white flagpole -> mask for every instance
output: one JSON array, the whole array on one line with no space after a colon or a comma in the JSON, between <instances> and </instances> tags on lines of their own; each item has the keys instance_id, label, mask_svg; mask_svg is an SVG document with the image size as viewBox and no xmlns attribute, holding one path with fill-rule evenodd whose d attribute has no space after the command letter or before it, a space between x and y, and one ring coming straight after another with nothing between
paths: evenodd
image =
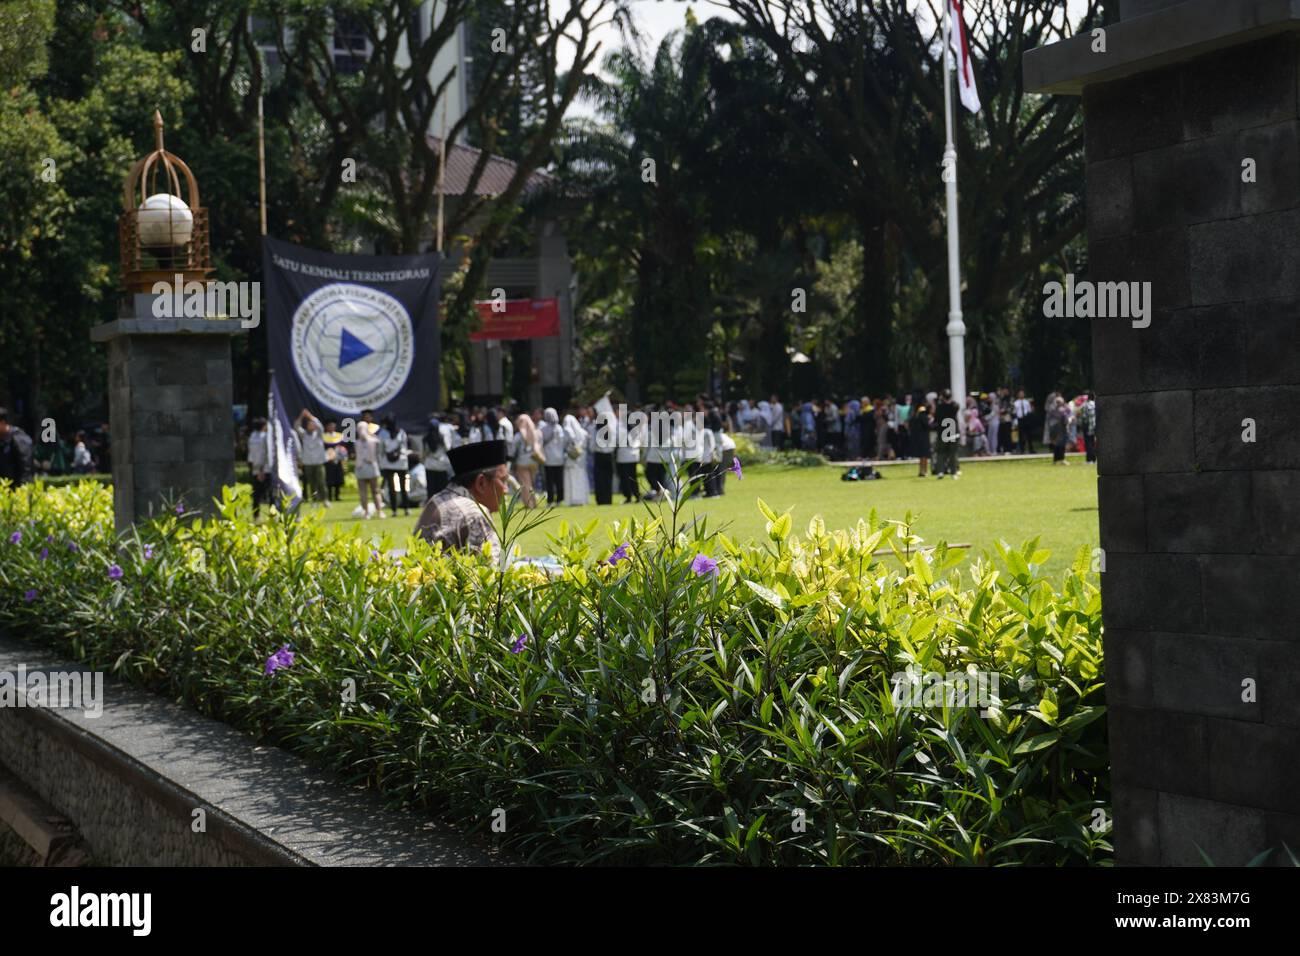
<instances>
[{"instance_id":1,"label":"white flagpole","mask_svg":"<svg viewBox=\"0 0 1300 956\"><path fill-rule=\"evenodd\" d=\"M961 305L958 212L957 193L957 156L954 143L954 129L951 78L952 25L951 18L951 4L944 0L944 67L943 72L946 133L946 143L943 166L946 180L948 274L949 284L949 319L946 329L949 339L950 383L953 399L959 410L959 426L964 434L965 428L964 415L966 391L966 374L964 356L964 337L966 332Z\"/></svg>"}]
</instances>

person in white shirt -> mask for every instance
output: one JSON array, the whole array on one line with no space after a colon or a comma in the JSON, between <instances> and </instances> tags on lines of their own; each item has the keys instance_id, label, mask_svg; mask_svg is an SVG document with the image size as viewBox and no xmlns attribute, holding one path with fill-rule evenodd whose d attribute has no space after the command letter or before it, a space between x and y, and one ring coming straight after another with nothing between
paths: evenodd
<instances>
[{"instance_id":1,"label":"person in white shirt","mask_svg":"<svg viewBox=\"0 0 1300 956\"><path fill-rule=\"evenodd\" d=\"M1033 441L1028 432L1033 410L1032 401L1026 398L1023 388L1017 392L1017 397L1013 404L1013 411L1017 428L1018 452L1022 454L1033 451Z\"/></svg>"},{"instance_id":2,"label":"person in white shirt","mask_svg":"<svg viewBox=\"0 0 1300 956\"><path fill-rule=\"evenodd\" d=\"M704 478L703 489L704 497L714 497L720 494L718 489L719 451L717 434L721 426L720 416L710 408L705 421L705 426L700 431L701 444L700 471Z\"/></svg>"},{"instance_id":3,"label":"person in white shirt","mask_svg":"<svg viewBox=\"0 0 1300 956\"><path fill-rule=\"evenodd\" d=\"M717 471L717 491L719 495L725 494L726 476L731 467L732 461L735 456L736 443L732 437L721 427L717 432L718 452L720 461Z\"/></svg>"},{"instance_id":4,"label":"person in white shirt","mask_svg":"<svg viewBox=\"0 0 1300 956\"><path fill-rule=\"evenodd\" d=\"M564 495L565 504L571 506L586 505L590 492L586 468L585 456L587 443L587 433L574 414L566 414L562 427L565 441L565 462L563 467Z\"/></svg>"},{"instance_id":5,"label":"person in white shirt","mask_svg":"<svg viewBox=\"0 0 1300 956\"><path fill-rule=\"evenodd\" d=\"M612 412L602 416L593 416L589 431L592 441L592 446L594 470L593 479L596 503L600 505L612 504L616 452L619 438L618 427Z\"/></svg>"},{"instance_id":6,"label":"person in white shirt","mask_svg":"<svg viewBox=\"0 0 1300 956\"><path fill-rule=\"evenodd\" d=\"M325 470L326 454L323 427L319 420L304 407L294 423L294 431L298 441L303 475L304 497L312 499L322 505L326 504Z\"/></svg>"},{"instance_id":7,"label":"person in white shirt","mask_svg":"<svg viewBox=\"0 0 1300 956\"><path fill-rule=\"evenodd\" d=\"M73 472L77 474L88 474L92 472L94 467L94 460L86 445L86 436L84 431L77 431L75 438L75 443L72 466Z\"/></svg>"},{"instance_id":8,"label":"person in white shirt","mask_svg":"<svg viewBox=\"0 0 1300 956\"><path fill-rule=\"evenodd\" d=\"M770 402L770 435L773 448L781 451L785 448L787 434L784 408L777 395L772 395Z\"/></svg>"},{"instance_id":9,"label":"person in white shirt","mask_svg":"<svg viewBox=\"0 0 1300 956\"><path fill-rule=\"evenodd\" d=\"M645 409L649 418L644 447L645 473L649 490L645 496L647 500L661 500L669 486L668 466L673 457L674 448L674 431L665 411L657 409L652 404Z\"/></svg>"},{"instance_id":10,"label":"person in white shirt","mask_svg":"<svg viewBox=\"0 0 1300 956\"><path fill-rule=\"evenodd\" d=\"M565 449L565 433L560 425L557 411L551 406L544 410L541 431L541 440L543 449L545 486L548 505L554 506L559 504L563 496L564 483Z\"/></svg>"},{"instance_id":11,"label":"person in white shirt","mask_svg":"<svg viewBox=\"0 0 1300 956\"><path fill-rule=\"evenodd\" d=\"M619 420L617 427L617 440L616 465L619 478L619 489L624 498L624 504L635 503L639 498L639 491L637 481L637 466L640 460L646 427L642 422L629 429L626 420Z\"/></svg>"},{"instance_id":12,"label":"person in white shirt","mask_svg":"<svg viewBox=\"0 0 1300 956\"><path fill-rule=\"evenodd\" d=\"M357 424L356 430L354 475L357 480L361 506L353 513L358 517L373 518L384 518L383 503L379 488L380 441L378 435L379 427L373 420L373 412L367 408L361 412L362 421Z\"/></svg>"},{"instance_id":13,"label":"person in white shirt","mask_svg":"<svg viewBox=\"0 0 1300 956\"><path fill-rule=\"evenodd\" d=\"M258 517L262 502L268 499L270 487L269 457L267 445L269 424L266 418L259 417L252 421L248 444L247 459L249 463L252 481L252 498L254 518Z\"/></svg>"},{"instance_id":14,"label":"person in white shirt","mask_svg":"<svg viewBox=\"0 0 1300 956\"><path fill-rule=\"evenodd\" d=\"M460 446L462 443L461 435L456 423L448 419L444 419L439 427L444 441L445 447L449 450Z\"/></svg>"},{"instance_id":15,"label":"person in white shirt","mask_svg":"<svg viewBox=\"0 0 1300 956\"><path fill-rule=\"evenodd\" d=\"M384 418L379 435L381 446L380 466L383 485L387 492L391 511L396 518L399 493L404 514L408 516L412 505L409 495L409 448L407 434L397 424L394 416L389 415Z\"/></svg>"},{"instance_id":16,"label":"person in white shirt","mask_svg":"<svg viewBox=\"0 0 1300 956\"><path fill-rule=\"evenodd\" d=\"M514 427L509 417L500 407L494 409L492 414L496 415L496 438L506 442L508 448L512 445L514 436Z\"/></svg>"},{"instance_id":17,"label":"person in white shirt","mask_svg":"<svg viewBox=\"0 0 1300 956\"><path fill-rule=\"evenodd\" d=\"M471 415L469 429L465 443L470 444L488 440L494 437L494 428L485 421L484 413L480 409Z\"/></svg>"},{"instance_id":18,"label":"person in white shirt","mask_svg":"<svg viewBox=\"0 0 1300 956\"><path fill-rule=\"evenodd\" d=\"M435 417L430 422L430 427L424 439L424 465L426 473L427 496L431 497L445 488L450 479L451 466L449 452L453 440L459 440L453 428Z\"/></svg>"},{"instance_id":19,"label":"person in white shirt","mask_svg":"<svg viewBox=\"0 0 1300 956\"><path fill-rule=\"evenodd\" d=\"M702 429L698 425L693 410L688 406L682 410L680 424L674 422L672 449L679 466L677 477L682 485L689 480L701 477L703 472L701 462L703 451ZM674 492L680 491L680 487L675 487ZM697 486L692 493L701 489Z\"/></svg>"}]
</instances>

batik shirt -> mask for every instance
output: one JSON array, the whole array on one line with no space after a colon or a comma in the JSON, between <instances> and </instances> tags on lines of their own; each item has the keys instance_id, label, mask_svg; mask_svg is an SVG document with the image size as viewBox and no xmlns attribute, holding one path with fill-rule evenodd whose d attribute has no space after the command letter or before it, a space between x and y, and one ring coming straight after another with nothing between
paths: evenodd
<instances>
[{"instance_id":1,"label":"batik shirt","mask_svg":"<svg viewBox=\"0 0 1300 956\"><path fill-rule=\"evenodd\" d=\"M479 551L485 541L491 541L494 554L499 546L499 539L488 515L464 486L452 483L429 499L420 516L414 533L431 544L441 541L445 548Z\"/></svg>"}]
</instances>

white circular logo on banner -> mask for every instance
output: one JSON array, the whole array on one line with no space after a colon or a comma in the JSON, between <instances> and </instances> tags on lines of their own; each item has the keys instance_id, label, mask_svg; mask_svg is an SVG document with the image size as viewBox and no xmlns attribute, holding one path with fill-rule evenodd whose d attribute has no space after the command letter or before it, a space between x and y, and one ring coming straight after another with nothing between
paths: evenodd
<instances>
[{"instance_id":1,"label":"white circular logo on banner","mask_svg":"<svg viewBox=\"0 0 1300 956\"><path fill-rule=\"evenodd\" d=\"M392 400L407 382L412 366L414 336L410 316L399 300L379 290L355 284L337 283L322 287L303 300L293 315L290 352L299 377L311 394L329 408L351 414L367 408L379 408Z\"/></svg>"}]
</instances>

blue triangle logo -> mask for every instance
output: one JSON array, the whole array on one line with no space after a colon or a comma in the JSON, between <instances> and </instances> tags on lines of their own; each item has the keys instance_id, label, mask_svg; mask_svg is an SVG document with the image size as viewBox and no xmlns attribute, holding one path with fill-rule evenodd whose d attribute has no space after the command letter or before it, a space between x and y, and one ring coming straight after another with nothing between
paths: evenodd
<instances>
[{"instance_id":1,"label":"blue triangle logo","mask_svg":"<svg viewBox=\"0 0 1300 956\"><path fill-rule=\"evenodd\" d=\"M342 327L338 365L340 369L373 353L373 349L346 329Z\"/></svg>"}]
</instances>

